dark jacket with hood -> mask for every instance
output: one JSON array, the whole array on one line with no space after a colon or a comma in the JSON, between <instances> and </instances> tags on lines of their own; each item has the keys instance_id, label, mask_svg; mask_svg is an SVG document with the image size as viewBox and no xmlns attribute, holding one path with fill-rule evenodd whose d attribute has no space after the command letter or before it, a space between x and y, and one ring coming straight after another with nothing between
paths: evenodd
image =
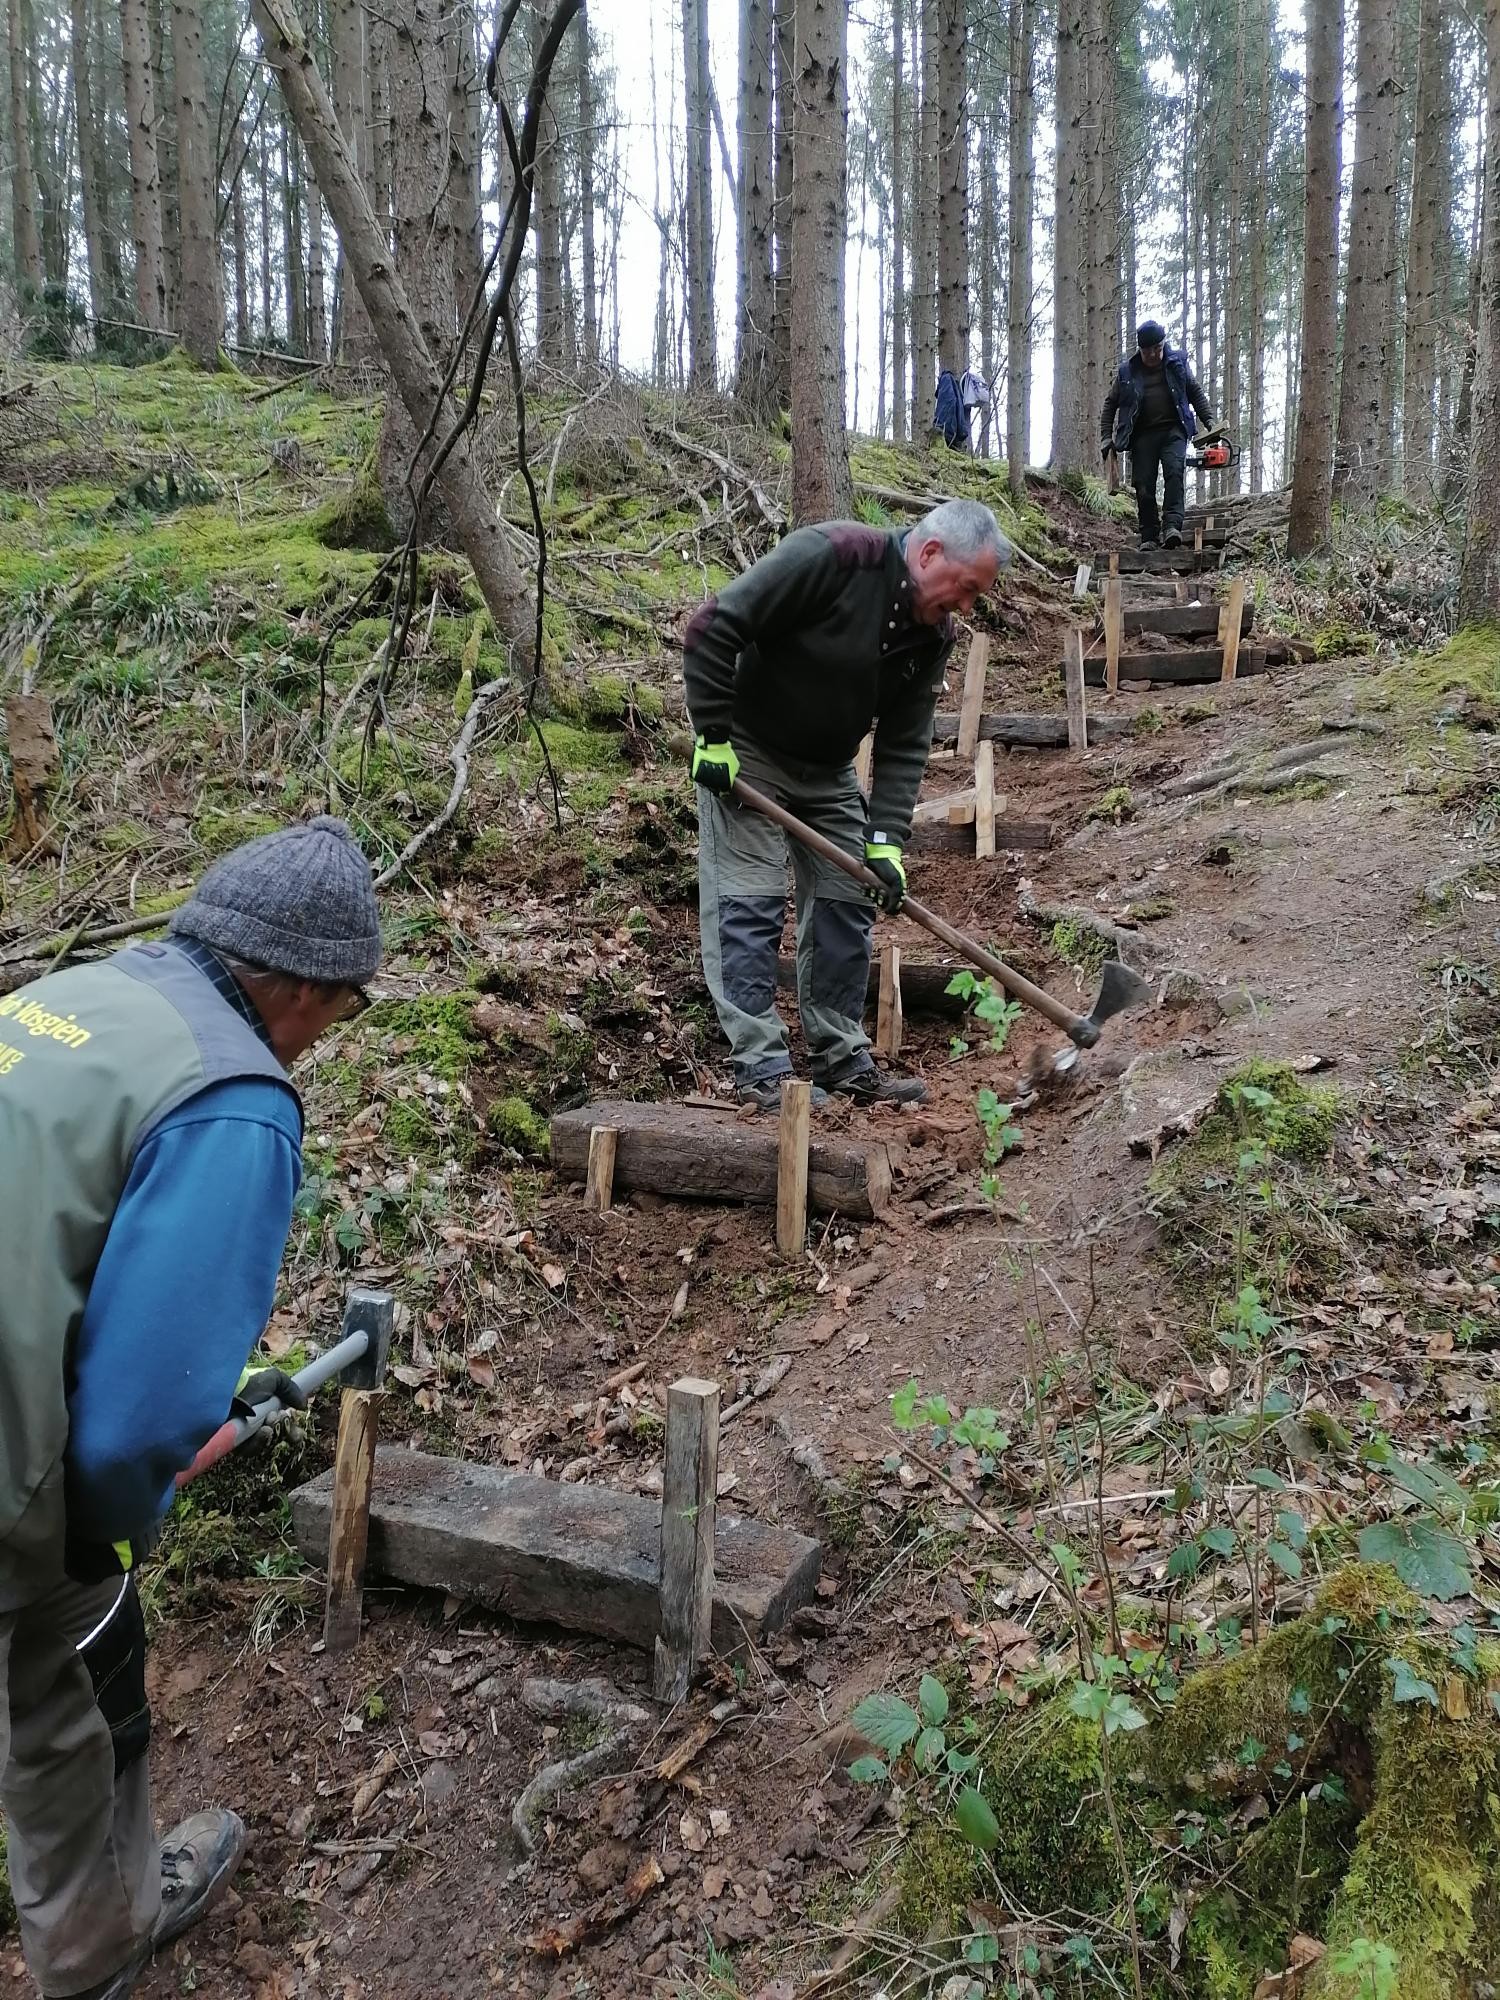
<instances>
[{"instance_id":1,"label":"dark jacket with hood","mask_svg":"<svg viewBox=\"0 0 1500 2000\"><path fill-rule=\"evenodd\" d=\"M1129 448L1148 375L1137 348L1122 360L1115 381L1105 399L1101 415L1101 440L1123 450ZM1194 436L1194 411L1206 428L1211 422L1209 401L1193 374L1185 353L1167 346L1163 353L1162 370L1170 393L1178 427L1186 438Z\"/></svg>"}]
</instances>

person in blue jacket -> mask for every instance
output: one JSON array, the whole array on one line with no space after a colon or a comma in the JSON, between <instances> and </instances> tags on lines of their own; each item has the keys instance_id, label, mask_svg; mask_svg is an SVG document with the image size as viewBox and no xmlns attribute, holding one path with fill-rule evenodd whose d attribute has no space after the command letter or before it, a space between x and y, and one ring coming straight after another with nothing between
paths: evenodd
<instances>
[{"instance_id":1,"label":"person in blue jacket","mask_svg":"<svg viewBox=\"0 0 1500 2000\"><path fill-rule=\"evenodd\" d=\"M1101 412L1101 452L1106 459L1110 451L1130 452L1142 549L1181 544L1185 505L1185 465L1188 440L1194 435L1194 412L1208 429L1211 425L1210 406L1184 352L1169 347L1163 326L1149 318L1137 328L1137 350L1123 358ZM1157 483L1160 475L1164 490L1162 510L1158 514Z\"/></svg>"},{"instance_id":2,"label":"person in blue jacket","mask_svg":"<svg viewBox=\"0 0 1500 2000\"><path fill-rule=\"evenodd\" d=\"M168 936L0 995L0 1273L0 1783L11 1885L27 1963L46 2000L123 2000L151 1956L204 1914L226 1889L244 1852L245 1828L229 1810L200 1811L157 1842L149 1800L143 1618L131 1571L172 1501L176 1478L234 1407L303 1399L279 1369L244 1370L271 1311L301 1169L301 1110L287 1070L327 1027L357 1008L382 955L371 869L344 822L323 816L251 842L218 861L171 920Z\"/></svg>"}]
</instances>

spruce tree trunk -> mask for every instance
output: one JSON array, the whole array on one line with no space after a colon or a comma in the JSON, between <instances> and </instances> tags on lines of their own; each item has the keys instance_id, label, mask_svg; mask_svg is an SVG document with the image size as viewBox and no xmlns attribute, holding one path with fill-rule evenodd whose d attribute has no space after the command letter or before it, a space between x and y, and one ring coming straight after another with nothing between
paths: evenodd
<instances>
[{"instance_id":1,"label":"spruce tree trunk","mask_svg":"<svg viewBox=\"0 0 1500 2000\"><path fill-rule=\"evenodd\" d=\"M774 276L773 281L770 402L775 409L787 408L790 396L793 147L795 100L793 53L795 34L795 0L771 0L774 138L773 195Z\"/></svg>"},{"instance_id":2,"label":"spruce tree trunk","mask_svg":"<svg viewBox=\"0 0 1500 2000\"><path fill-rule=\"evenodd\" d=\"M1405 341L1402 393L1403 485L1406 496L1419 504L1429 501L1434 493L1438 327L1448 304L1446 247L1451 189L1451 135L1446 117L1447 95L1444 85L1451 60L1451 27L1444 0L1419 0L1417 92L1413 146L1413 172L1405 296Z\"/></svg>"},{"instance_id":3,"label":"spruce tree trunk","mask_svg":"<svg viewBox=\"0 0 1500 2000\"><path fill-rule=\"evenodd\" d=\"M906 441L908 425L907 343L906 248L907 215L906 210L904 74L905 0L891 0L892 59L891 130L891 207L892 279L891 289L892 433L895 443Z\"/></svg>"},{"instance_id":4,"label":"spruce tree trunk","mask_svg":"<svg viewBox=\"0 0 1500 2000\"><path fill-rule=\"evenodd\" d=\"M542 364L561 371L566 356L562 258L562 168L559 124L550 103L540 123L534 177L532 221L535 238L537 283L536 308L537 355ZM531 50L534 58L542 43L550 15L542 0L530 0Z\"/></svg>"},{"instance_id":5,"label":"spruce tree trunk","mask_svg":"<svg viewBox=\"0 0 1500 2000\"><path fill-rule=\"evenodd\" d=\"M579 194L581 233L582 277L583 359L591 375L599 367L600 347L594 169L596 137L591 44L587 6L581 3L574 27L575 70L579 111ZM475 139L478 135L476 103Z\"/></svg>"},{"instance_id":6,"label":"spruce tree trunk","mask_svg":"<svg viewBox=\"0 0 1500 2000\"><path fill-rule=\"evenodd\" d=\"M94 113L91 73L97 62L96 52L92 49L88 0L71 0L72 66L75 112L79 144L80 188L88 272L91 314L96 320L112 313L116 309L106 269L106 257L103 135Z\"/></svg>"},{"instance_id":7,"label":"spruce tree trunk","mask_svg":"<svg viewBox=\"0 0 1500 2000\"><path fill-rule=\"evenodd\" d=\"M65 291L69 269L70 178L71 148L66 132L66 112L54 127L43 120L40 81L45 54L37 29L33 0L21 0L20 43L24 53L30 162L35 188L45 284Z\"/></svg>"},{"instance_id":8,"label":"spruce tree trunk","mask_svg":"<svg viewBox=\"0 0 1500 2000\"><path fill-rule=\"evenodd\" d=\"M940 201L938 92L939 88L940 0L921 0L921 35L920 62L913 37L913 71L920 79L917 111L912 238L913 387L911 436L914 442L924 440L931 431L938 369L936 348L937 236Z\"/></svg>"},{"instance_id":9,"label":"spruce tree trunk","mask_svg":"<svg viewBox=\"0 0 1500 2000\"><path fill-rule=\"evenodd\" d=\"M1010 12L1008 109L1009 187L1007 370L1007 452L1009 489L1017 499L1023 498L1030 444L1032 252L1034 193L1034 104L1032 81L1034 64L1035 0L1013 0Z\"/></svg>"},{"instance_id":10,"label":"spruce tree trunk","mask_svg":"<svg viewBox=\"0 0 1500 2000\"><path fill-rule=\"evenodd\" d=\"M248 248L248 236L243 188L243 167L235 179L231 200L231 224L233 256L235 312L235 339L240 346L248 347L251 343ZM240 158L245 150L237 125L236 132L235 159Z\"/></svg>"},{"instance_id":11,"label":"spruce tree trunk","mask_svg":"<svg viewBox=\"0 0 1500 2000\"><path fill-rule=\"evenodd\" d=\"M938 128L938 367L950 369L960 378L969 365L970 318L968 230L967 226L969 126L968 116L966 0L937 0L939 31L936 117Z\"/></svg>"},{"instance_id":12,"label":"spruce tree trunk","mask_svg":"<svg viewBox=\"0 0 1500 2000\"><path fill-rule=\"evenodd\" d=\"M383 9L367 16L367 107L370 141L369 176L375 216L389 242L393 238L395 207L394 202L395 143L391 91L391 47L393 31Z\"/></svg>"},{"instance_id":13,"label":"spruce tree trunk","mask_svg":"<svg viewBox=\"0 0 1500 2000\"><path fill-rule=\"evenodd\" d=\"M177 113L177 183L181 239L180 250L181 294L178 307L179 329L184 349L202 368L217 368L223 333L222 275L216 235L217 185L213 130L207 102L203 60L201 0L172 0L171 15L174 101Z\"/></svg>"},{"instance_id":14,"label":"spruce tree trunk","mask_svg":"<svg viewBox=\"0 0 1500 2000\"><path fill-rule=\"evenodd\" d=\"M690 383L695 389L712 390L716 380L715 332L713 290L711 142L707 0L681 0L686 124L685 231Z\"/></svg>"},{"instance_id":15,"label":"spruce tree trunk","mask_svg":"<svg viewBox=\"0 0 1500 2000\"><path fill-rule=\"evenodd\" d=\"M268 347L272 344L275 330L273 311L273 280L271 256L270 189L270 151L264 116L261 121L257 152L259 191L259 213L260 285L263 340Z\"/></svg>"},{"instance_id":16,"label":"spruce tree trunk","mask_svg":"<svg viewBox=\"0 0 1500 2000\"><path fill-rule=\"evenodd\" d=\"M1485 175L1483 239L1479 257L1476 373L1473 384L1467 457L1469 484L1464 553L1460 572L1459 611L1463 621L1500 623L1500 401L1500 0L1485 0Z\"/></svg>"},{"instance_id":17,"label":"spruce tree trunk","mask_svg":"<svg viewBox=\"0 0 1500 2000\"><path fill-rule=\"evenodd\" d=\"M1357 507L1372 504L1378 493L1382 463L1382 370L1387 339L1386 318L1390 289L1397 146L1396 0L1359 0L1356 49L1355 157L1352 171L1344 326L1333 485L1334 497Z\"/></svg>"},{"instance_id":18,"label":"spruce tree trunk","mask_svg":"<svg viewBox=\"0 0 1500 2000\"><path fill-rule=\"evenodd\" d=\"M1331 532L1331 484L1334 414L1333 361L1337 342L1338 211L1343 115L1344 0L1308 0L1305 161L1306 165L1303 271L1303 300L1295 442L1287 553L1295 559L1327 547Z\"/></svg>"},{"instance_id":19,"label":"spruce tree trunk","mask_svg":"<svg viewBox=\"0 0 1500 2000\"><path fill-rule=\"evenodd\" d=\"M792 231L791 372L792 487L794 520L799 524L851 515L853 500L846 445L844 410L844 253L847 219L846 13L843 0L798 0L796 45L798 60Z\"/></svg>"},{"instance_id":20,"label":"spruce tree trunk","mask_svg":"<svg viewBox=\"0 0 1500 2000\"><path fill-rule=\"evenodd\" d=\"M484 260L480 189L478 94L480 87L477 64L474 16L469 6L462 4L450 18L450 95L448 131L450 149L448 207L453 246L454 314L456 328L462 329L482 278Z\"/></svg>"},{"instance_id":21,"label":"spruce tree trunk","mask_svg":"<svg viewBox=\"0 0 1500 2000\"><path fill-rule=\"evenodd\" d=\"M303 254L301 201L296 136L288 118L281 119L280 147L283 241L283 270L285 284L288 346L295 353L305 355L307 351L306 309L307 295Z\"/></svg>"},{"instance_id":22,"label":"spruce tree trunk","mask_svg":"<svg viewBox=\"0 0 1500 2000\"><path fill-rule=\"evenodd\" d=\"M38 300L46 283L37 210L37 186L31 153L29 117L26 94L27 51L24 34L21 0L8 0L7 15L10 86L12 237L15 270L23 307L31 300Z\"/></svg>"},{"instance_id":23,"label":"spruce tree trunk","mask_svg":"<svg viewBox=\"0 0 1500 2000\"><path fill-rule=\"evenodd\" d=\"M319 192L312 176L304 170L302 178L306 201L308 253L307 265L308 302L307 347L309 358L321 363L329 357L323 230L323 208Z\"/></svg>"},{"instance_id":24,"label":"spruce tree trunk","mask_svg":"<svg viewBox=\"0 0 1500 2000\"><path fill-rule=\"evenodd\" d=\"M340 127L365 189L370 188L372 146L367 121L368 66L366 21L363 0L330 0L329 17L332 63L332 94L337 108ZM336 287L338 299L338 358L348 365L368 365L377 358L378 352L359 291L348 270L343 248L340 242Z\"/></svg>"},{"instance_id":25,"label":"spruce tree trunk","mask_svg":"<svg viewBox=\"0 0 1500 2000\"><path fill-rule=\"evenodd\" d=\"M773 309L773 246L771 0L740 0L737 111L739 167L737 225L736 397L752 417L763 420L771 414L769 347Z\"/></svg>"},{"instance_id":26,"label":"spruce tree trunk","mask_svg":"<svg viewBox=\"0 0 1500 2000\"><path fill-rule=\"evenodd\" d=\"M442 365L427 341L420 318L389 255L382 228L372 210L340 132L337 117L301 29L285 0L251 0L251 11L268 60L280 73L282 88L376 330L409 424L424 428L442 396ZM461 436L438 478L440 490L499 637L521 657L529 657L535 606L465 438ZM405 81L409 84L415 63L409 34L393 36ZM437 163L439 180L446 155L425 138L407 149ZM443 64L439 58L431 72L438 103L445 101ZM451 271L440 292L442 324L451 309Z\"/></svg>"},{"instance_id":27,"label":"spruce tree trunk","mask_svg":"<svg viewBox=\"0 0 1500 2000\"><path fill-rule=\"evenodd\" d=\"M1083 0L1058 0L1055 93L1056 116L1054 227L1052 464L1057 471L1080 470L1085 463L1079 416L1084 407L1087 317L1087 289L1084 268L1087 235L1083 215L1087 168L1084 134L1086 68L1083 47ZM1096 414L1088 411L1087 422L1091 428Z\"/></svg>"},{"instance_id":28,"label":"spruce tree trunk","mask_svg":"<svg viewBox=\"0 0 1500 2000\"><path fill-rule=\"evenodd\" d=\"M997 180L993 120L987 115L982 118L979 146L979 246L978 251L980 355L980 372L988 388L996 377L996 301L995 297L996 221L999 211L999 192ZM972 440L976 455L989 458L992 447L992 409L988 401L979 415L977 437Z\"/></svg>"}]
</instances>

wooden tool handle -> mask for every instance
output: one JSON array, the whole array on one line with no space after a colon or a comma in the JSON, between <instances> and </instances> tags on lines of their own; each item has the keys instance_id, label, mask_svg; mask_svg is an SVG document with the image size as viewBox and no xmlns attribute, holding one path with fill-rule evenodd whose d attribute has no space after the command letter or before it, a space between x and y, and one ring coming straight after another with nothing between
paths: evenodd
<instances>
[{"instance_id":1,"label":"wooden tool handle","mask_svg":"<svg viewBox=\"0 0 1500 2000\"><path fill-rule=\"evenodd\" d=\"M952 926L909 894L900 910L945 945L998 982L1011 995L1064 1030L1076 1042L1087 1047L1098 1038L1096 1027ZM771 820L809 849L865 888L881 891L885 886L871 870L836 846L831 840L741 779L735 779L730 796Z\"/></svg>"}]
</instances>

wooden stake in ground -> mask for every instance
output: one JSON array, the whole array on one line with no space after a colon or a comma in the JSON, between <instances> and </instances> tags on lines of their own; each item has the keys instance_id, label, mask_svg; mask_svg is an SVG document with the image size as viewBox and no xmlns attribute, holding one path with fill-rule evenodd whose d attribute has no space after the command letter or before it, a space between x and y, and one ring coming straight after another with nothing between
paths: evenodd
<instances>
[{"instance_id":1,"label":"wooden stake in ground","mask_svg":"<svg viewBox=\"0 0 1500 2000\"><path fill-rule=\"evenodd\" d=\"M1106 651L1106 689L1111 696L1118 691L1119 663L1124 623L1122 597L1122 585L1118 575L1112 575L1104 586L1103 605L1103 620Z\"/></svg>"},{"instance_id":2,"label":"wooden stake in ground","mask_svg":"<svg viewBox=\"0 0 1500 2000\"><path fill-rule=\"evenodd\" d=\"M1219 633L1222 649L1221 682L1229 682L1236 678L1247 579L1241 575L1234 578L1220 612Z\"/></svg>"},{"instance_id":3,"label":"wooden stake in ground","mask_svg":"<svg viewBox=\"0 0 1500 2000\"><path fill-rule=\"evenodd\" d=\"M668 1389L660 1542L660 1629L655 1648L654 1692L658 1700L675 1704L685 1698L695 1666L709 1653L714 1585L714 1563L720 1391L717 1382L683 1377ZM806 1082L797 1087L809 1094Z\"/></svg>"},{"instance_id":4,"label":"wooden stake in ground","mask_svg":"<svg viewBox=\"0 0 1500 2000\"><path fill-rule=\"evenodd\" d=\"M55 733L50 700L46 695L20 694L7 698L5 710L14 792L14 810L5 853L12 859L31 852L45 842L47 798L62 769Z\"/></svg>"},{"instance_id":5,"label":"wooden stake in ground","mask_svg":"<svg viewBox=\"0 0 1500 2000\"><path fill-rule=\"evenodd\" d=\"M1083 669L1084 638L1082 627L1070 628L1067 638L1066 667L1066 689L1069 749L1081 753L1087 750L1087 725Z\"/></svg>"},{"instance_id":6,"label":"wooden stake in ground","mask_svg":"<svg viewBox=\"0 0 1500 2000\"><path fill-rule=\"evenodd\" d=\"M899 945L887 944L882 948L879 971L879 989L875 1045L876 1053L889 1060L899 1056L904 1031L904 1015L901 985L901 955Z\"/></svg>"},{"instance_id":7,"label":"wooden stake in ground","mask_svg":"<svg viewBox=\"0 0 1500 2000\"><path fill-rule=\"evenodd\" d=\"M776 1240L781 1255L801 1257L805 1248L811 1097L811 1085L804 1079L789 1079L782 1085L779 1129Z\"/></svg>"},{"instance_id":8,"label":"wooden stake in ground","mask_svg":"<svg viewBox=\"0 0 1500 2000\"><path fill-rule=\"evenodd\" d=\"M994 743L990 738L978 744L975 762L975 809L974 814L976 859L992 859L996 851L996 804L994 786Z\"/></svg>"},{"instance_id":9,"label":"wooden stake in ground","mask_svg":"<svg viewBox=\"0 0 1500 2000\"><path fill-rule=\"evenodd\" d=\"M605 1213L611 1206L618 1131L616 1127L596 1126L590 1131L584 1207Z\"/></svg>"},{"instance_id":10,"label":"wooden stake in ground","mask_svg":"<svg viewBox=\"0 0 1500 2000\"><path fill-rule=\"evenodd\" d=\"M338 1656L349 1652L359 1639L379 1407L384 1398L384 1390L347 1389L342 1398L335 1463L333 1505L328 1558L324 1638L325 1655Z\"/></svg>"},{"instance_id":11,"label":"wooden stake in ground","mask_svg":"<svg viewBox=\"0 0 1500 2000\"><path fill-rule=\"evenodd\" d=\"M1087 594L1091 573L1091 566L1087 563L1078 565L1075 575L1073 590L1073 596L1075 600L1081 599Z\"/></svg>"},{"instance_id":12,"label":"wooden stake in ground","mask_svg":"<svg viewBox=\"0 0 1500 2000\"><path fill-rule=\"evenodd\" d=\"M966 666L957 740L957 757L962 764L973 760L978 745L988 660L989 640L985 633L976 633L971 640Z\"/></svg>"}]
</instances>

